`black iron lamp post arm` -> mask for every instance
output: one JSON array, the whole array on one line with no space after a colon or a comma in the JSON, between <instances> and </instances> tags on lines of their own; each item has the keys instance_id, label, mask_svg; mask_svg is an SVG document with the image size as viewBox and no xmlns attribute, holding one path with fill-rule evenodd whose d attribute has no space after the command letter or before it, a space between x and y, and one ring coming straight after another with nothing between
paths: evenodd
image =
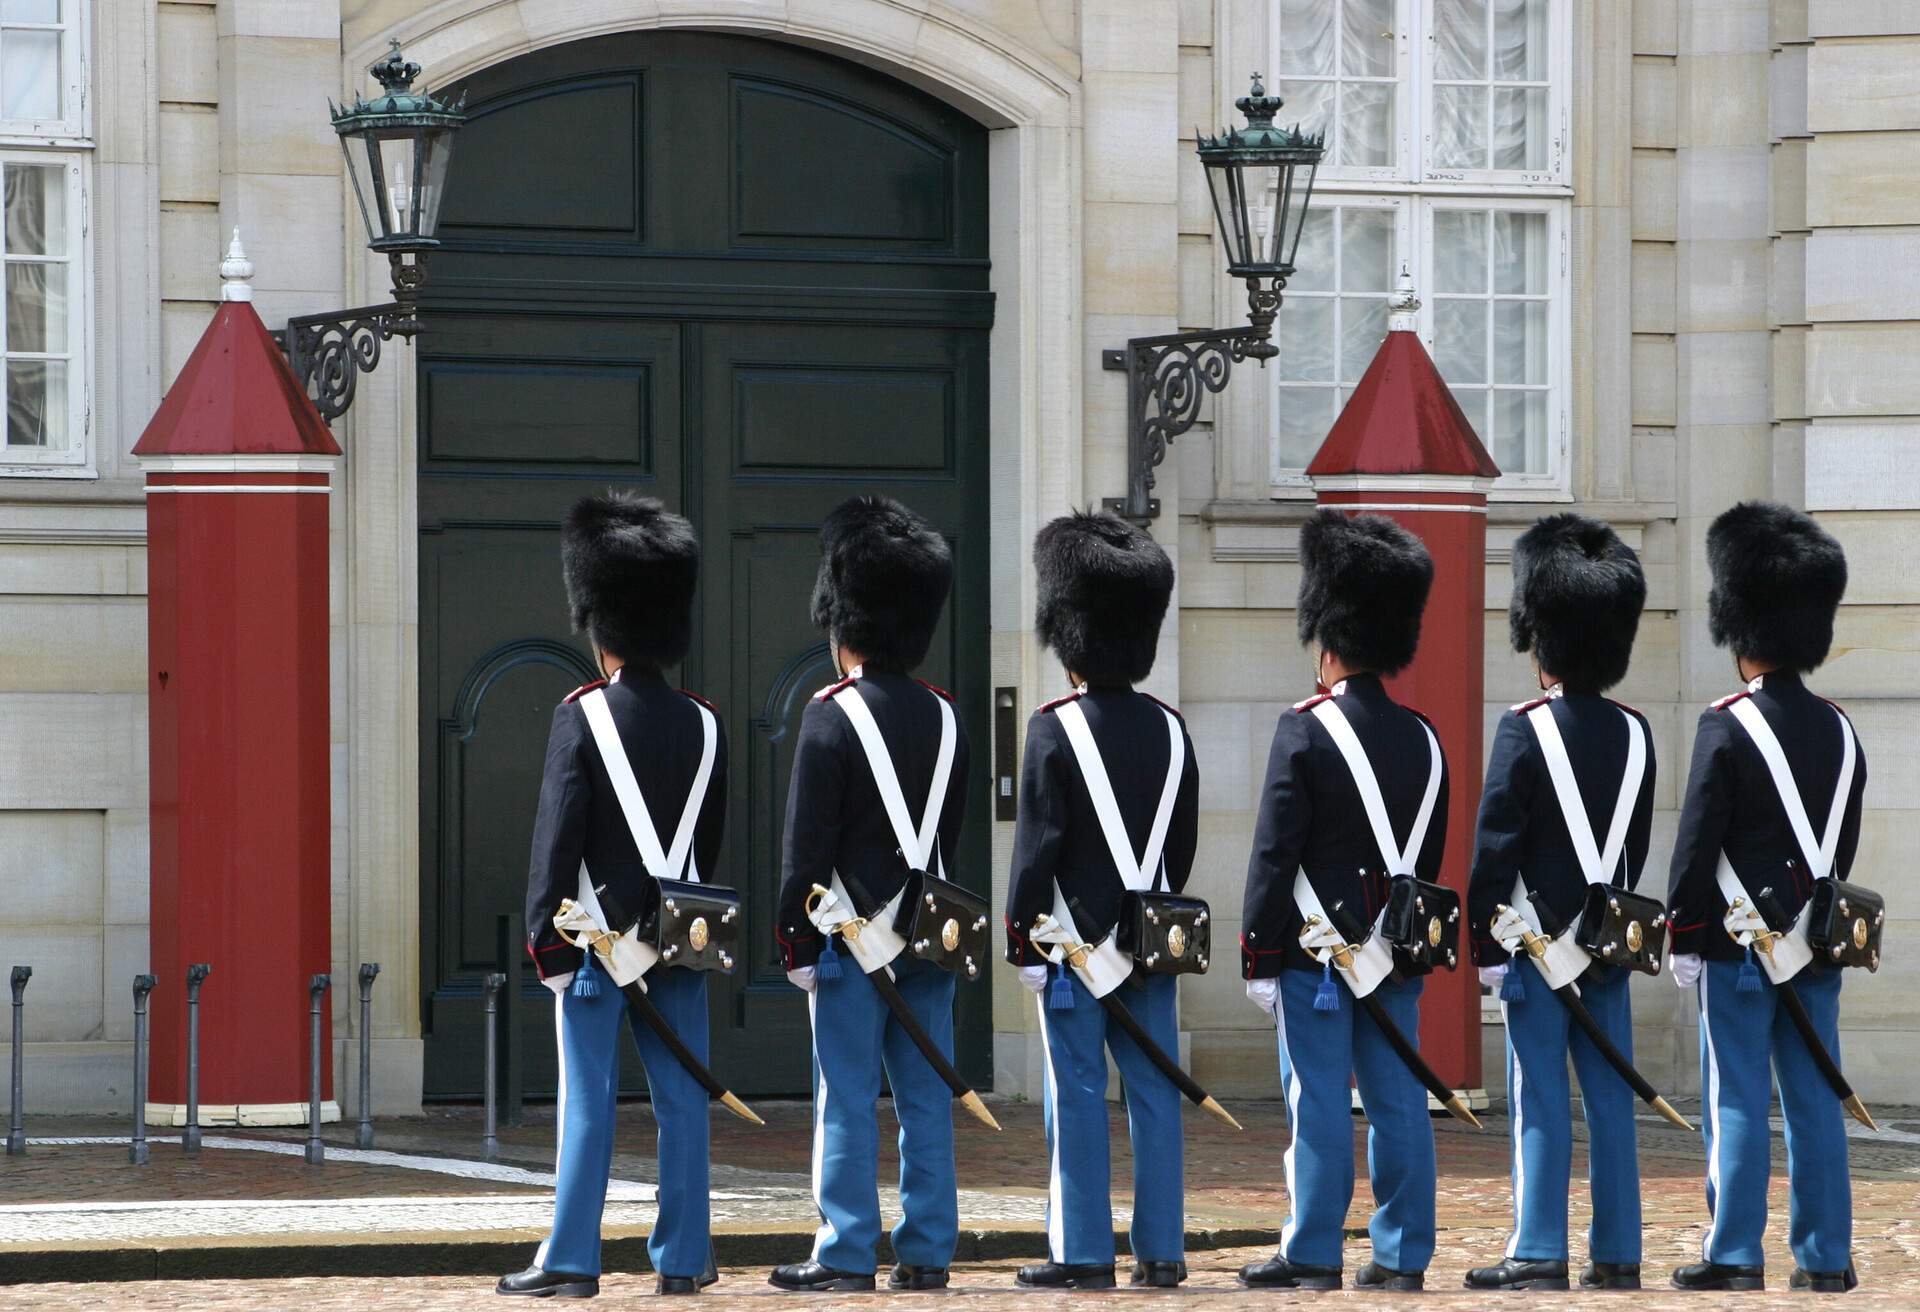
<instances>
[{"instance_id":1,"label":"black iron lamp post arm","mask_svg":"<svg viewBox=\"0 0 1920 1312\"><path fill-rule=\"evenodd\" d=\"M295 377L329 424L352 407L359 375L372 372L379 365L383 343L395 337L409 338L420 330L414 305L398 302L291 318L280 338Z\"/></svg>"}]
</instances>

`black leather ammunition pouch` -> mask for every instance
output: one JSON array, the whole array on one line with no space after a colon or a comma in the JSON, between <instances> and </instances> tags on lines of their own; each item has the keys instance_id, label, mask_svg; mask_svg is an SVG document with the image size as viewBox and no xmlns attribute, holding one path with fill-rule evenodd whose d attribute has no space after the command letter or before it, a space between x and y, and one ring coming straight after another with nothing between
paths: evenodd
<instances>
[{"instance_id":1,"label":"black leather ammunition pouch","mask_svg":"<svg viewBox=\"0 0 1920 1312\"><path fill-rule=\"evenodd\" d=\"M1621 967L1656 976L1661 972L1668 925L1667 911L1659 900L1608 885L1590 885L1575 941L1597 964Z\"/></svg>"},{"instance_id":2,"label":"black leather ammunition pouch","mask_svg":"<svg viewBox=\"0 0 1920 1312\"><path fill-rule=\"evenodd\" d=\"M1833 879L1816 880L1807 911L1808 941L1817 962L1829 967L1864 967L1874 972L1880 964L1881 936L1885 913L1884 897L1862 886Z\"/></svg>"},{"instance_id":3,"label":"black leather ammunition pouch","mask_svg":"<svg viewBox=\"0 0 1920 1312\"><path fill-rule=\"evenodd\" d=\"M743 916L741 894L736 890L709 884L655 878L657 893L646 916L638 918L637 938L659 950L661 965L696 970L730 973L737 965ZM637 922L601 885L595 891L610 930L620 934Z\"/></svg>"},{"instance_id":4,"label":"black leather ammunition pouch","mask_svg":"<svg viewBox=\"0 0 1920 1312\"><path fill-rule=\"evenodd\" d=\"M1457 966L1461 911L1461 897L1451 889L1406 874L1392 877L1380 930L1392 949L1397 972L1404 977L1422 976L1437 968L1453 969Z\"/></svg>"},{"instance_id":5,"label":"black leather ammunition pouch","mask_svg":"<svg viewBox=\"0 0 1920 1312\"><path fill-rule=\"evenodd\" d=\"M920 870L909 873L893 927L906 941L907 951L918 958L971 979L978 978L989 955L989 908L986 901L962 887Z\"/></svg>"},{"instance_id":6,"label":"black leather ammunition pouch","mask_svg":"<svg viewBox=\"0 0 1920 1312\"><path fill-rule=\"evenodd\" d=\"M1116 947L1132 956L1139 971L1151 974L1203 974L1208 968L1211 955L1210 911L1203 899L1170 893L1137 891L1124 894L1116 931Z\"/></svg>"}]
</instances>

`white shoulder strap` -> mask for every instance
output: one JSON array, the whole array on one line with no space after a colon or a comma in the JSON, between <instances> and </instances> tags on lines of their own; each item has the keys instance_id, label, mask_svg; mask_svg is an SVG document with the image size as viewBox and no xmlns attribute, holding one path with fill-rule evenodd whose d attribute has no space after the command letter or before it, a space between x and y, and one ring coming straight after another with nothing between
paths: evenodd
<instances>
[{"instance_id":1,"label":"white shoulder strap","mask_svg":"<svg viewBox=\"0 0 1920 1312\"><path fill-rule=\"evenodd\" d=\"M883 735L858 690L857 682L842 689L831 697L851 722L862 745L903 855L913 869L932 872L937 856L937 834L955 752L956 728L953 710L945 698L931 692L941 712L941 735L928 800L919 828L916 832Z\"/></svg>"},{"instance_id":2,"label":"white shoulder strap","mask_svg":"<svg viewBox=\"0 0 1920 1312\"><path fill-rule=\"evenodd\" d=\"M1420 721L1430 749L1430 776L1405 849L1395 843L1391 822L1375 775L1365 750L1333 697L1316 703L1311 712L1326 727L1351 772L1389 875L1412 874L1430 823L1442 775L1442 757L1437 739L1428 725Z\"/></svg>"},{"instance_id":3,"label":"white shoulder strap","mask_svg":"<svg viewBox=\"0 0 1920 1312\"><path fill-rule=\"evenodd\" d=\"M703 705L689 698L701 717L703 729L703 752L669 852L662 849L655 826L620 738L603 689L597 689L583 696L580 702L631 833L648 872L658 878L683 879L698 883L699 876L691 859L691 848L699 814L710 784L717 746L716 717Z\"/></svg>"},{"instance_id":4,"label":"white shoulder strap","mask_svg":"<svg viewBox=\"0 0 1920 1312\"><path fill-rule=\"evenodd\" d=\"M1161 708L1167 722L1170 758L1164 785L1145 849L1137 861L1097 744L1077 698L1063 703L1056 710L1080 768L1113 859L1124 885L1131 891L1148 891L1158 883L1165 840L1184 767L1185 750L1179 722L1172 713Z\"/></svg>"},{"instance_id":5,"label":"white shoulder strap","mask_svg":"<svg viewBox=\"0 0 1920 1312\"><path fill-rule=\"evenodd\" d=\"M1603 849L1596 847L1593 832L1564 741L1548 701L1527 712L1527 719L1540 745L1575 852L1588 884L1609 884L1619 864L1644 775L1646 758L1645 734L1638 720L1623 709L1620 713L1628 725L1628 750L1619 791Z\"/></svg>"},{"instance_id":6,"label":"white shoulder strap","mask_svg":"<svg viewBox=\"0 0 1920 1312\"><path fill-rule=\"evenodd\" d=\"M1749 697L1733 702L1729 709L1755 743L1767 765L1786 815L1815 879L1831 876L1856 762L1856 741L1849 720L1835 709L1843 740L1842 761L1823 836L1816 839L1791 769L1778 740L1759 708Z\"/></svg>"}]
</instances>

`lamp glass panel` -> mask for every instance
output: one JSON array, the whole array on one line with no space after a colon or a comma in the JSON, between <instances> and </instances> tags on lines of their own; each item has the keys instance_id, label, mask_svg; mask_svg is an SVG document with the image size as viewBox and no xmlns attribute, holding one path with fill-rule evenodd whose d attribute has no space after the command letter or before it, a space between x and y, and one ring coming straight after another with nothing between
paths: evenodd
<instances>
[{"instance_id":1,"label":"lamp glass panel","mask_svg":"<svg viewBox=\"0 0 1920 1312\"><path fill-rule=\"evenodd\" d=\"M416 129L403 129L379 134L379 157L383 184L384 223L389 234L396 237L411 236L416 231L418 216L415 208L420 194L419 180L416 176Z\"/></svg>"},{"instance_id":2,"label":"lamp glass panel","mask_svg":"<svg viewBox=\"0 0 1920 1312\"><path fill-rule=\"evenodd\" d=\"M369 240L378 239L386 235L381 225L383 211L377 184L377 153L373 142L368 138L352 135L341 137L344 156Z\"/></svg>"},{"instance_id":3,"label":"lamp glass panel","mask_svg":"<svg viewBox=\"0 0 1920 1312\"><path fill-rule=\"evenodd\" d=\"M423 165L421 172L417 235L423 238L436 236L440 209L444 196L445 181L451 155L454 134L450 129L428 129L422 135Z\"/></svg>"}]
</instances>

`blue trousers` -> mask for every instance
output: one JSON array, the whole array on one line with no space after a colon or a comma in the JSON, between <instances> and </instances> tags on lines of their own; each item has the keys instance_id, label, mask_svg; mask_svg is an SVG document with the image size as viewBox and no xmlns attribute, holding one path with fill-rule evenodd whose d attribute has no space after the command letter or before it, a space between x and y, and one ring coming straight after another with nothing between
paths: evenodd
<instances>
[{"instance_id":1,"label":"blue trousers","mask_svg":"<svg viewBox=\"0 0 1920 1312\"><path fill-rule=\"evenodd\" d=\"M1043 1083L1049 1167L1048 1240L1051 1260L1074 1265L1109 1265L1115 1261L1106 1090L1106 1052L1110 1047L1123 1082L1134 1154L1134 1205L1130 1247L1137 1261L1184 1261L1183 1134L1180 1093L1077 978L1068 972L1075 1005L1064 1010L1051 1008L1052 985L1038 998L1046 1066ZM1144 987L1123 986L1112 994L1167 1054L1177 1054L1177 986L1173 975L1145 976Z\"/></svg>"},{"instance_id":2,"label":"blue trousers","mask_svg":"<svg viewBox=\"0 0 1920 1312\"><path fill-rule=\"evenodd\" d=\"M1420 1272L1430 1263L1435 1241L1436 1154L1425 1088L1396 1054L1372 1019L1341 983L1336 983L1337 1007L1329 1012L1313 1009L1322 974L1291 968L1280 973L1279 1060L1292 1137L1284 1162L1291 1215L1283 1227L1280 1252L1289 1262L1341 1268L1344 1231L1355 1179L1349 1078L1357 1085L1368 1126L1368 1170L1376 1207L1369 1226L1374 1261L1397 1271ZM1419 1000L1424 981L1383 982L1374 993L1403 1034L1417 1045Z\"/></svg>"},{"instance_id":3,"label":"blue trousers","mask_svg":"<svg viewBox=\"0 0 1920 1312\"><path fill-rule=\"evenodd\" d=\"M1708 961L1698 982L1708 1206L1713 1221L1702 1253L1707 1260L1727 1264L1762 1265L1770 1161L1769 1114L1776 1075L1785 1127L1789 1182L1789 1243L1797 1265L1811 1271L1838 1272L1850 1266L1851 1200L1844 1112L1779 1001L1777 988L1761 971L1756 992L1738 990L1740 961ZM1841 971L1807 968L1792 982L1828 1051L1839 1057L1837 1026Z\"/></svg>"},{"instance_id":4,"label":"blue trousers","mask_svg":"<svg viewBox=\"0 0 1920 1312\"><path fill-rule=\"evenodd\" d=\"M1636 1094L1603 1057L1529 960L1515 959L1508 969L1521 972L1522 998L1501 1003L1507 1033L1509 1101L1512 1113L1514 1225L1506 1256L1523 1260L1565 1261L1568 1257L1568 1210L1572 1147L1569 1057L1578 1076L1589 1137L1589 1185L1594 1213L1588 1239L1590 1260L1633 1265L1641 1261L1641 1205L1635 1122ZM1583 979L1579 985L1582 1000L1604 1032L1630 1061L1633 1053L1628 971L1612 970L1604 980Z\"/></svg>"},{"instance_id":5,"label":"blue trousers","mask_svg":"<svg viewBox=\"0 0 1920 1312\"><path fill-rule=\"evenodd\" d=\"M813 1030L814 1090L813 1188L821 1219L812 1257L829 1268L863 1274L875 1271L880 1219L877 1179L878 1129L876 1106L884 1070L899 1124L900 1188L903 1216L891 1234L896 1258L907 1265L949 1267L957 1244L958 1221L951 1092L897 1022L870 981L844 952L839 979L819 980L808 1001ZM903 953L892 965L899 991L949 1061L953 1051L954 974Z\"/></svg>"},{"instance_id":6,"label":"blue trousers","mask_svg":"<svg viewBox=\"0 0 1920 1312\"><path fill-rule=\"evenodd\" d=\"M622 993L597 969L598 996L562 995L556 1005L560 1074L555 1222L534 1261L542 1270L594 1276L601 1274L601 1221L611 1166L618 1088L618 1054L621 1032L630 1026L644 1064L658 1129L659 1211L647 1245L653 1268L662 1275L697 1277L709 1271L711 1253L709 1218L709 1096L650 1029L633 1016ZM645 978L653 1002L690 1049L704 1061L708 1050L707 985L703 974L679 969L654 969Z\"/></svg>"}]
</instances>

